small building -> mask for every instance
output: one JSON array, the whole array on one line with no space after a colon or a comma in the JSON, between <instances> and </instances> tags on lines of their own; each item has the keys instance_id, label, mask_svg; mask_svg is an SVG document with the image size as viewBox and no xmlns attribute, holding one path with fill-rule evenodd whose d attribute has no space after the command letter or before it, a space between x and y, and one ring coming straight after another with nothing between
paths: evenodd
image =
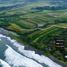
<instances>
[{"instance_id":1,"label":"small building","mask_svg":"<svg viewBox=\"0 0 67 67\"><path fill-rule=\"evenodd\" d=\"M67 56L64 57L67 59Z\"/></svg>"},{"instance_id":2,"label":"small building","mask_svg":"<svg viewBox=\"0 0 67 67\"><path fill-rule=\"evenodd\" d=\"M56 49L64 49L64 39L60 38L61 37L56 37L55 40L55 45Z\"/></svg>"}]
</instances>

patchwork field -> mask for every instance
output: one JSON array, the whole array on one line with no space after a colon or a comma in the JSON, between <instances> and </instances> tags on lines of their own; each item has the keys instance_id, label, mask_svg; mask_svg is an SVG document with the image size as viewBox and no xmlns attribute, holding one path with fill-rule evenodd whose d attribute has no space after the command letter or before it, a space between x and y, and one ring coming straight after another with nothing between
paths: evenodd
<instances>
[{"instance_id":1,"label":"patchwork field","mask_svg":"<svg viewBox=\"0 0 67 67\"><path fill-rule=\"evenodd\" d=\"M23 13L25 12L19 9L15 9L17 10L11 10L5 11L0 13L0 27L6 29L8 31L12 31L10 32L17 33L15 34L19 36L13 36L15 37L11 36L11 37L16 39L16 40L25 43L23 44L27 44L37 49L38 50L42 51L44 53L42 54L48 55L46 56L52 55L56 57L60 60L67 62L67 60L65 60L64 56L67 55L67 50L66 50L67 48L67 10L54 10L56 11L52 10L36 11L29 11L25 13ZM54 45L55 45L54 40L55 37L61 37L59 38L64 39L64 49L62 49L66 52L63 53L61 50L61 47L58 51L56 48Z\"/></svg>"}]
</instances>

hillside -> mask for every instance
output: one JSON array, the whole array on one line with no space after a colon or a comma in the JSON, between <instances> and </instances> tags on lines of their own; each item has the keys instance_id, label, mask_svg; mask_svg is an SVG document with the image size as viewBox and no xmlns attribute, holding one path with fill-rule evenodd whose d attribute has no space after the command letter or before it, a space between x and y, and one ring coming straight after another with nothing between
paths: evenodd
<instances>
[{"instance_id":1,"label":"hillside","mask_svg":"<svg viewBox=\"0 0 67 67\"><path fill-rule=\"evenodd\" d=\"M67 7L64 5L66 5L65 3L66 1L64 0L63 4L62 2L61 4L61 0L59 0L59 2L56 0L58 2L52 1L54 0L49 1L49 0L44 2L44 0L40 1L41 0L34 0L34 2L31 0L27 1L27 0L21 2L21 0L19 2L17 1L19 0L15 1L11 0L6 2L6 4L5 4L4 4L5 0L3 3L1 2L1 4L0 11L1 9L0 16L0 29L4 29L10 33L1 33L7 36L9 36L13 39L17 40L18 42L23 43L28 46L30 46L34 48L39 51L41 51L44 55L48 56L48 57L52 55L53 56L55 57L60 61L65 64L67 63L67 60L65 56L67 56ZM65 41L63 43L65 44L61 45L60 45L59 49L55 43L55 39L57 36L57 39ZM7 5L7 3L10 2L12 3L10 6L9 4ZM2 6L3 4L5 5L6 5L6 7L4 6ZM14 5L13 2L15 3ZM45 2L45 6L44 4ZM61 5L61 9L60 7ZM62 47L63 45L63 49Z\"/></svg>"}]
</instances>

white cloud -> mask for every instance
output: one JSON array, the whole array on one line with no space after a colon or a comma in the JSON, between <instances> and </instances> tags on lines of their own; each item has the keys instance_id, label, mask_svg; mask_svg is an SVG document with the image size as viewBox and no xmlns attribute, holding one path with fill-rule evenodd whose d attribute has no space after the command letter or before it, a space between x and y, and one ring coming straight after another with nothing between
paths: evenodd
<instances>
[{"instance_id":1,"label":"white cloud","mask_svg":"<svg viewBox=\"0 0 67 67\"><path fill-rule=\"evenodd\" d=\"M8 63L0 59L0 65L2 65L2 67L11 67Z\"/></svg>"},{"instance_id":2,"label":"white cloud","mask_svg":"<svg viewBox=\"0 0 67 67\"><path fill-rule=\"evenodd\" d=\"M10 45L7 45L8 48L7 48L7 50L5 51L5 56L6 58L5 59L10 65L13 65L13 67L17 66L17 67L19 67L19 66L25 66L25 67L44 67L41 64L44 64L45 65L45 64L48 65L49 67L62 67L62 66L52 61L51 59L49 59L49 58L43 55L35 54L35 51L31 51L31 50L24 50L24 46L17 42L16 40L14 40L9 37L7 37L1 34L0 34L0 37L2 37L8 39L8 41L10 41L14 47L16 47L19 52L19 53L15 51L15 50L10 47ZM35 62L38 61L39 63ZM32 59L35 59L35 60L32 60ZM23 54L22 56L21 54ZM40 65L39 63L41 63ZM22 53L20 54L20 53ZM35 60L37 60L35 61ZM24 55L24 56L23 56Z\"/></svg>"},{"instance_id":3,"label":"white cloud","mask_svg":"<svg viewBox=\"0 0 67 67\"><path fill-rule=\"evenodd\" d=\"M15 51L9 46L8 46L7 50L5 52L5 57L6 55L5 61L6 61L11 65L13 65L13 67L20 67L18 66L27 67L44 67L31 59L27 58L26 57L21 55Z\"/></svg>"},{"instance_id":4,"label":"white cloud","mask_svg":"<svg viewBox=\"0 0 67 67\"><path fill-rule=\"evenodd\" d=\"M40 63L42 63L48 65L50 67L63 67L58 64L54 62L50 59L47 57L43 55L39 56L41 55L35 54L35 51L25 50L21 50L24 48L18 47L18 51L25 55L26 56L30 58L34 59Z\"/></svg>"}]
</instances>

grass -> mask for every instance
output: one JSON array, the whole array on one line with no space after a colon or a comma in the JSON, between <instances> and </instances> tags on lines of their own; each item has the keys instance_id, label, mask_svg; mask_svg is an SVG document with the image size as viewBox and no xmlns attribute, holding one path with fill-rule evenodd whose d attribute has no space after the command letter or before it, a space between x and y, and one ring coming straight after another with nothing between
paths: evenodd
<instances>
[{"instance_id":1,"label":"grass","mask_svg":"<svg viewBox=\"0 0 67 67\"><path fill-rule=\"evenodd\" d=\"M67 22L67 18L66 15L67 17L66 11L58 11L46 10L39 12L29 12L25 13L21 11L23 10L17 10L19 9L8 11L7 10L6 14L0 15L1 19L0 17L0 26L5 29L8 30L9 30L17 34L18 36L19 37L12 36L10 36L18 41L31 46L37 49L38 50L44 51L42 52L45 53L47 55L51 54L50 53L48 46L52 40L56 35L58 36L65 33L61 33L65 30L67 30L67 24L66 20ZM67 39L67 35L66 37L67 34L66 34L62 36L60 37L64 37L65 36ZM66 42L65 45L67 45ZM65 41L67 41L66 39ZM52 50L53 52L53 49Z\"/></svg>"},{"instance_id":2,"label":"grass","mask_svg":"<svg viewBox=\"0 0 67 67\"><path fill-rule=\"evenodd\" d=\"M67 28L67 22L66 24L62 23L55 26L62 28Z\"/></svg>"}]
</instances>

